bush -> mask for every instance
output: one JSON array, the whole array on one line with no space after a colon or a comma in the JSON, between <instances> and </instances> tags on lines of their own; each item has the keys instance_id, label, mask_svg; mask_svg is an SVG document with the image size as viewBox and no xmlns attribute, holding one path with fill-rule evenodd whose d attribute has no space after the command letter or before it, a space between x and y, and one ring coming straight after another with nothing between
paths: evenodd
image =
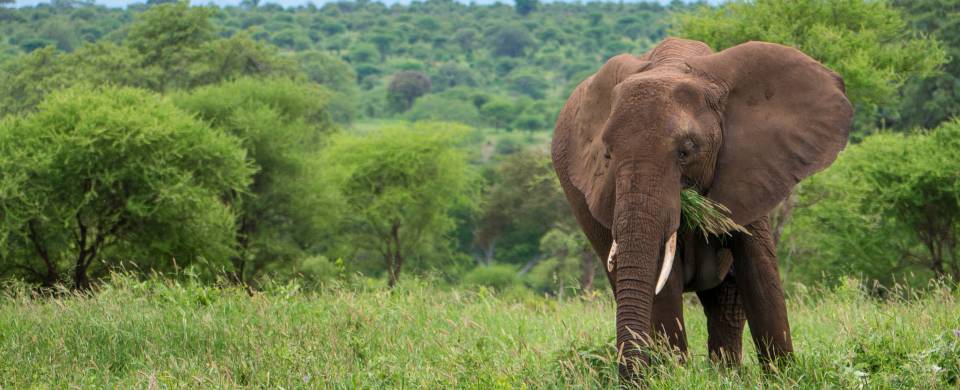
<instances>
[{"instance_id":1,"label":"bush","mask_svg":"<svg viewBox=\"0 0 960 390\"><path fill-rule=\"evenodd\" d=\"M580 289L580 280L582 273L581 263L584 258L584 253L588 253L589 249L585 237L578 231L570 227L558 228L550 229L540 240L540 252L548 257L533 267L528 277L528 282L537 291L550 293L562 298L569 291L575 291ZM592 262L592 256L588 256Z\"/></svg>"},{"instance_id":2,"label":"bush","mask_svg":"<svg viewBox=\"0 0 960 390\"><path fill-rule=\"evenodd\" d=\"M344 267L344 263L342 259L332 261L325 256L309 255L289 262L277 263L270 263L265 272L279 281L295 281L310 287L318 287L337 279L345 277Z\"/></svg>"},{"instance_id":3,"label":"bush","mask_svg":"<svg viewBox=\"0 0 960 390\"><path fill-rule=\"evenodd\" d=\"M466 65L453 62L449 62L442 65L438 68L436 72L431 78L434 87L437 91L441 91L458 86L467 86L472 87L477 85L476 79L471 69Z\"/></svg>"},{"instance_id":4,"label":"bush","mask_svg":"<svg viewBox=\"0 0 960 390\"><path fill-rule=\"evenodd\" d=\"M537 130L541 130L547 127L541 116L536 115L532 114L522 114L513 121L513 126L520 129L531 131Z\"/></svg>"},{"instance_id":5,"label":"bush","mask_svg":"<svg viewBox=\"0 0 960 390\"><path fill-rule=\"evenodd\" d=\"M348 58L350 62L354 64L371 63L380 61L380 55L378 49L373 44L367 43L360 43L351 47Z\"/></svg>"},{"instance_id":6,"label":"bush","mask_svg":"<svg viewBox=\"0 0 960 390\"><path fill-rule=\"evenodd\" d=\"M504 291L512 287L520 285L521 281L515 266L503 264L496 264L485 266L478 266L463 276L463 283L470 285L490 287L499 291Z\"/></svg>"},{"instance_id":7,"label":"bush","mask_svg":"<svg viewBox=\"0 0 960 390\"><path fill-rule=\"evenodd\" d=\"M514 103L507 99L503 98L494 98L483 104L480 110L484 118L489 124L498 129L509 128L509 126L519 113L518 107Z\"/></svg>"}]
</instances>

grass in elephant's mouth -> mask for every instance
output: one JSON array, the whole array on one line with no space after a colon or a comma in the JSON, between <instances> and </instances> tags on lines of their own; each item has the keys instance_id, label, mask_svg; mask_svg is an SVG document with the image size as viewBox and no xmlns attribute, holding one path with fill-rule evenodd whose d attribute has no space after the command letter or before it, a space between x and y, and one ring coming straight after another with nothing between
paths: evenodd
<instances>
[{"instance_id":1,"label":"grass in elephant's mouth","mask_svg":"<svg viewBox=\"0 0 960 390\"><path fill-rule=\"evenodd\" d=\"M730 218L730 210L723 205L705 197L692 189L684 189L680 194L683 228L689 231L701 231L706 238L709 234L715 236L729 235L734 232L741 232L749 234L745 228L734 221Z\"/></svg>"},{"instance_id":2,"label":"grass in elephant's mouth","mask_svg":"<svg viewBox=\"0 0 960 390\"><path fill-rule=\"evenodd\" d=\"M0 296L0 388L66 387L91 388L201 387L330 388L615 388L616 368L613 343L615 308L607 292L561 302L520 289L501 292L438 288L434 282L406 279L394 290L365 287L337 287L310 294L285 285L250 297L245 290L160 281L140 281L118 278L93 295L40 299L23 290ZM691 359L684 365L662 358L646 382L651 389L697 388L957 388L960 375L960 323L959 290L940 287L897 301L880 301L864 296L855 282L831 290L801 289L787 300L797 354L795 362L770 375L759 368L748 332L744 336L744 366L736 370L717 369L706 357L706 326L701 307L688 295L684 305Z\"/></svg>"}]
</instances>

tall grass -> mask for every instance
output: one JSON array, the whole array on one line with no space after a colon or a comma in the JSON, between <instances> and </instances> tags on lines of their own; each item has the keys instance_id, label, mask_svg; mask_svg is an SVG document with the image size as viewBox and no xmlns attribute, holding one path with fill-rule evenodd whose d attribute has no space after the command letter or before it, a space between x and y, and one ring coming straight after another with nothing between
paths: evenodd
<instances>
[{"instance_id":1,"label":"tall grass","mask_svg":"<svg viewBox=\"0 0 960 390\"><path fill-rule=\"evenodd\" d=\"M91 296L68 295L57 298L37 298L22 288L10 287L0 301L0 388L57 387L143 387L426 388L608 388L616 384L613 339L614 308L610 296L602 295L560 302L517 290L496 294L484 289L468 291L439 289L425 282L407 281L393 291L339 287L308 293L286 285L250 296L244 290L165 281L139 281L119 276ZM795 294L789 305L797 353L795 361L772 373L760 369L746 334L745 363L739 370L714 367L705 356L705 321L695 298L688 298L685 314L692 354L685 366L666 360L648 375L649 388L957 388L960 371L960 308L957 290L938 285L925 292L904 292L898 300L877 301L864 296L856 283L845 283L839 289Z\"/></svg>"}]
</instances>

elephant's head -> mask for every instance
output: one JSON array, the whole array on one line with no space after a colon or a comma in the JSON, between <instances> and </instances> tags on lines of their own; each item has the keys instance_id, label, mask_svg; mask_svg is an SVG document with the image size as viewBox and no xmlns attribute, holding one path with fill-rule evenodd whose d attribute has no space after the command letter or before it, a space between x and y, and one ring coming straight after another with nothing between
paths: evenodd
<instances>
[{"instance_id":1,"label":"elephant's head","mask_svg":"<svg viewBox=\"0 0 960 390\"><path fill-rule=\"evenodd\" d=\"M680 190L692 187L730 209L733 220L744 226L766 215L787 196L796 182L829 165L846 144L853 111L844 93L842 78L797 50L776 44L749 42L714 54L704 43L670 38L642 57L623 55L613 58L576 90L560 120L573 120L573 129L568 171L572 184L582 192L593 217L612 231L615 245L615 275L618 347L630 349L635 335L646 333L650 325L650 313L659 275L662 282L670 271L663 258L671 258L680 219Z\"/></svg>"}]
</instances>

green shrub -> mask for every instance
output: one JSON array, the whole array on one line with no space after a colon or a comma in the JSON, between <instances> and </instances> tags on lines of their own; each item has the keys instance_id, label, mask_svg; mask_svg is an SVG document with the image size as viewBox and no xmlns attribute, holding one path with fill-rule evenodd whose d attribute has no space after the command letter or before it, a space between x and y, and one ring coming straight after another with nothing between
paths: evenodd
<instances>
[{"instance_id":1,"label":"green shrub","mask_svg":"<svg viewBox=\"0 0 960 390\"><path fill-rule=\"evenodd\" d=\"M463 278L464 283L470 285L490 287L499 291L504 291L512 287L520 285L521 281L515 266L503 264L495 264L486 266L481 265L468 272Z\"/></svg>"}]
</instances>

